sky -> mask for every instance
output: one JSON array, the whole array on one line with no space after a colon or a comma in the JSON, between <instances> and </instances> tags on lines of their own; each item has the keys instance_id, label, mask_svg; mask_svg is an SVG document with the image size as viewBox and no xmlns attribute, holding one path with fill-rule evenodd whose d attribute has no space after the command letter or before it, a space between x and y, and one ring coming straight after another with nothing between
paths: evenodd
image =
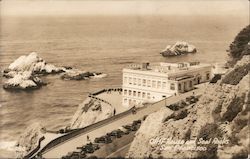
<instances>
[{"instance_id":1,"label":"sky","mask_svg":"<svg viewBox=\"0 0 250 159\"><path fill-rule=\"evenodd\" d=\"M1 15L24 15L28 16L39 15L238 15L249 16L249 0L1 0L0 5Z\"/></svg>"}]
</instances>

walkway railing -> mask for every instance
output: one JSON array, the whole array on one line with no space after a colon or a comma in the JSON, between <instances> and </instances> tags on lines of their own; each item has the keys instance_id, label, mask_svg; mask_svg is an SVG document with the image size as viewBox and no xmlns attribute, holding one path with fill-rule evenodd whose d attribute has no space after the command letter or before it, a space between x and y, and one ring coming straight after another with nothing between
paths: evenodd
<instances>
[{"instance_id":1,"label":"walkway railing","mask_svg":"<svg viewBox=\"0 0 250 159\"><path fill-rule=\"evenodd\" d=\"M90 94L93 95L95 96L100 94L104 92L113 91L122 91L122 88L120 87L112 87L114 88L109 88L100 90Z\"/></svg>"},{"instance_id":2,"label":"walkway railing","mask_svg":"<svg viewBox=\"0 0 250 159\"><path fill-rule=\"evenodd\" d=\"M95 96L91 95L87 96L91 98L92 98L105 103L111 106L111 104L107 101Z\"/></svg>"}]
</instances>

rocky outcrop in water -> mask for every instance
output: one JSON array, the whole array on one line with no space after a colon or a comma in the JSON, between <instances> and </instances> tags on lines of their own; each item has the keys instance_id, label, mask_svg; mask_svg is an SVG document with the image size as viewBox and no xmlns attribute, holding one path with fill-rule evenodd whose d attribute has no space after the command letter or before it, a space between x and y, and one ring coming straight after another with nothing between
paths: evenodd
<instances>
[{"instance_id":1,"label":"rocky outcrop in water","mask_svg":"<svg viewBox=\"0 0 250 159\"><path fill-rule=\"evenodd\" d=\"M3 75L4 77L8 78L8 79L3 86L4 89L19 89L23 90L30 89L35 89L47 84L44 82L39 78L39 76L49 74L56 74L67 71L66 70L66 69L62 67L57 67L53 65L49 64L48 64L34 52L33 52L26 56L21 56L12 63L10 64L8 68L4 70Z\"/></svg>"},{"instance_id":2,"label":"rocky outcrop in water","mask_svg":"<svg viewBox=\"0 0 250 159\"><path fill-rule=\"evenodd\" d=\"M75 69L71 69L73 70L67 70L61 77L62 79L67 80L83 80L95 78L102 78L107 76L106 74L100 73L90 72L86 71L82 71Z\"/></svg>"},{"instance_id":3,"label":"rocky outcrop in water","mask_svg":"<svg viewBox=\"0 0 250 159\"><path fill-rule=\"evenodd\" d=\"M12 63L10 64L8 68L3 71L3 76L9 79L4 83L3 87L4 89L13 90L19 90L36 89L47 84L39 77L43 75L54 74L59 74L64 72L64 73L61 77L62 79L69 80L81 80L93 78L102 78L106 76L106 74L98 73L93 73L85 71L81 71L76 69L72 69L71 67L57 67L51 64L47 64L46 61L41 58L34 52L33 52L26 56L21 56Z\"/></svg>"},{"instance_id":4,"label":"rocky outcrop in water","mask_svg":"<svg viewBox=\"0 0 250 159\"><path fill-rule=\"evenodd\" d=\"M3 88L6 89L22 89L20 90L29 89L36 89L44 85L46 85L46 83L42 81L39 77L32 76L30 71L23 71L25 72L20 72L16 74L6 82L4 83Z\"/></svg>"},{"instance_id":5,"label":"rocky outcrop in water","mask_svg":"<svg viewBox=\"0 0 250 159\"><path fill-rule=\"evenodd\" d=\"M171 46L172 45L167 45L167 47L161 52L159 53L163 55L162 56L166 57L171 56L177 56L190 53L195 53L197 52L197 48L196 50L195 46L191 45L186 42L176 42L175 44Z\"/></svg>"},{"instance_id":6,"label":"rocky outcrop in water","mask_svg":"<svg viewBox=\"0 0 250 159\"><path fill-rule=\"evenodd\" d=\"M21 56L12 63L9 65L8 69L5 69L4 72L4 76L8 78L13 78L17 73L27 71L31 72L32 75L45 74L54 74L58 73L65 72L66 69L62 67L57 67L51 64L47 64L46 61L41 58L34 52L33 52L26 56L25 55Z\"/></svg>"},{"instance_id":7,"label":"rocky outcrop in water","mask_svg":"<svg viewBox=\"0 0 250 159\"><path fill-rule=\"evenodd\" d=\"M144 158L151 157L156 158L160 157L165 158L222 158L247 158L249 145L248 130L248 117L250 100L249 83L249 67L243 67L248 65L245 59L250 58L250 56L248 56L239 61L235 67L230 71L219 81L215 84L208 84L203 94L195 105L187 107L186 110L187 114L181 118L176 118L170 113L164 113L167 115L161 115L168 110L162 110L148 116L148 117L136 134L128 153L128 157L137 158ZM234 74L230 73L239 67L242 67L248 71L248 74L244 74L237 82L228 83L222 82L226 78L233 80ZM179 148L191 148L189 146L205 148L201 150L184 150ZM180 141L179 145L174 144L170 144L170 141ZM201 139L206 140L209 144L201 143ZM185 141L195 141L192 143L186 144L188 143Z\"/></svg>"},{"instance_id":8,"label":"rocky outcrop in water","mask_svg":"<svg viewBox=\"0 0 250 159\"><path fill-rule=\"evenodd\" d=\"M108 103L100 99L96 98L94 98L90 96L84 102L79 105L77 110L72 119L70 127L72 129L85 127L89 125L93 124L97 122L108 118L114 115L114 107Z\"/></svg>"}]
</instances>

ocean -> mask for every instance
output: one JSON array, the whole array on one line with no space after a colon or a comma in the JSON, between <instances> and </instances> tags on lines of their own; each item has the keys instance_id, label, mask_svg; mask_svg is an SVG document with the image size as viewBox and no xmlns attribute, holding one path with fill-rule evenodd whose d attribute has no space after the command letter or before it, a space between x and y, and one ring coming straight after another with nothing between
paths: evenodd
<instances>
[{"instance_id":1,"label":"ocean","mask_svg":"<svg viewBox=\"0 0 250 159\"><path fill-rule=\"evenodd\" d=\"M34 51L49 63L59 66L69 66L83 70L102 72L108 74L107 78L81 81L64 81L60 79L59 75L49 75L41 78L50 83L40 89L27 92L23 91L15 92L4 91L2 87L4 80L1 76L0 84L0 111L1 115L0 126L0 153L10 149L11 145L13 145L23 131L33 122L39 122L49 130L56 130L69 124L71 119L79 104L84 101L88 93L103 88L121 85L122 77L122 68L132 63L151 62L166 62L199 61L209 63L221 63L226 61L228 57L226 51L237 33L249 23L247 17L207 16L175 16L170 16L75 16L71 17L61 16L53 16L1 17L0 48L0 65L1 71L21 55L26 55ZM196 46L198 51L197 53L177 57L165 58L158 53L169 44L173 44L177 41L185 41Z\"/></svg>"}]
</instances>

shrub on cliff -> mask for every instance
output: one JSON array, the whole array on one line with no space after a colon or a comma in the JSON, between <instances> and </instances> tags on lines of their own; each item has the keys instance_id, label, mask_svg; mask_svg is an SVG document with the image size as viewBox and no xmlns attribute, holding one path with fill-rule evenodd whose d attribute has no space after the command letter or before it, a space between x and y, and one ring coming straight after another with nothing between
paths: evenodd
<instances>
[{"instance_id":1,"label":"shrub on cliff","mask_svg":"<svg viewBox=\"0 0 250 159\"><path fill-rule=\"evenodd\" d=\"M242 66L240 66L236 68L227 74L225 76L222 80L222 83L234 85L236 85L240 82L243 77L247 75L250 69L250 63L246 64Z\"/></svg>"},{"instance_id":2,"label":"shrub on cliff","mask_svg":"<svg viewBox=\"0 0 250 159\"><path fill-rule=\"evenodd\" d=\"M245 94L244 94L240 97L238 97L234 98L228 107L226 112L225 113L222 117L222 121L227 121L231 122L237 115L238 113L242 111L242 106L243 108L245 98Z\"/></svg>"},{"instance_id":3,"label":"shrub on cliff","mask_svg":"<svg viewBox=\"0 0 250 159\"><path fill-rule=\"evenodd\" d=\"M218 125L214 123L207 124L201 128L197 137L197 139L203 138L203 140L207 140L217 138L221 138L223 136L221 131L220 130ZM201 152L200 151L197 158L202 159L206 158L207 159L216 159L217 157L217 148L218 146L214 144L209 144L205 145L201 145L201 146L205 146L207 149L207 151Z\"/></svg>"},{"instance_id":4,"label":"shrub on cliff","mask_svg":"<svg viewBox=\"0 0 250 159\"><path fill-rule=\"evenodd\" d=\"M237 36L235 37L234 41L230 44L229 49L230 54L228 55L232 58L230 62L229 60L229 65L233 65L245 55L250 55L250 43L249 45L250 39L250 25L247 26L239 32Z\"/></svg>"}]
</instances>

